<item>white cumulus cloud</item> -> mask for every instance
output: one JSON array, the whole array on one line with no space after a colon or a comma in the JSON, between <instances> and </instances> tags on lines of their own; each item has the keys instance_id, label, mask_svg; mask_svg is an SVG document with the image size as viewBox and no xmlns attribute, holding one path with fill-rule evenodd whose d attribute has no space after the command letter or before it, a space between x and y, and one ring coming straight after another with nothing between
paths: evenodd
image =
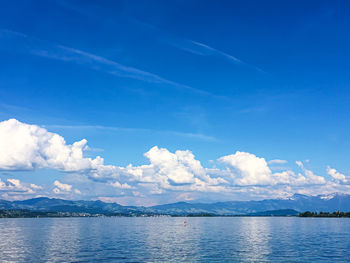
<instances>
[{"instance_id":1,"label":"white cumulus cloud","mask_svg":"<svg viewBox=\"0 0 350 263\"><path fill-rule=\"evenodd\" d=\"M61 183L60 181L56 180L55 180L53 184L56 187L53 190L54 193L57 194L68 194L72 192L76 194L81 194L80 190L76 189L73 189L72 185Z\"/></svg>"},{"instance_id":2,"label":"white cumulus cloud","mask_svg":"<svg viewBox=\"0 0 350 263\"><path fill-rule=\"evenodd\" d=\"M31 125L20 122L14 119L11 119L6 121L0 122L0 170L31 170L37 168L50 168L63 171L78 171L92 169L98 165L103 163L103 159L99 157L92 159L83 157L83 151L87 142L85 139L74 143L71 145L67 145L63 137L55 133L48 132L47 130L36 125Z\"/></svg>"},{"instance_id":3,"label":"white cumulus cloud","mask_svg":"<svg viewBox=\"0 0 350 263\"><path fill-rule=\"evenodd\" d=\"M219 158L219 162L225 164L231 170L233 174L236 178L235 183L239 185L250 185L265 184L269 184L273 183L272 176L271 178L272 173L267 163L264 158L260 158L250 153L242 152L238 151L234 154L225 156Z\"/></svg>"},{"instance_id":4,"label":"white cumulus cloud","mask_svg":"<svg viewBox=\"0 0 350 263\"><path fill-rule=\"evenodd\" d=\"M269 194L277 196L284 196L298 192L306 192L310 191L329 192L334 190L347 191L347 177L328 166L327 172L335 180L327 181L324 177L316 175L299 161L295 162L301 169L300 174L283 167L275 173L268 165L282 164L286 162L278 159L267 162L264 158L255 155L251 153L238 151L234 154L223 156L212 162L214 168L205 168L190 150L179 150L172 152L167 149L154 146L143 155L148 159L147 164L136 166L130 164L126 166L105 165L102 157L88 158L84 156L84 151L88 149L86 139L84 139L68 145L61 135L47 131L45 128L20 122L14 119L0 122L0 170L32 170L46 168L66 172L66 176L80 176L85 178L93 185L90 189L94 190L95 186L99 188L103 185L111 191L110 195L122 193L117 189L122 189L125 200L136 197L141 198L153 196L167 197L178 196L182 193L187 193L191 196L223 195L229 197L235 194L242 194L254 197L261 196L265 197ZM42 188L33 184L24 184L15 179L9 179L5 182L0 181L0 190L34 193ZM68 184L55 180L51 192L68 195L81 194L79 190Z\"/></svg>"},{"instance_id":5,"label":"white cumulus cloud","mask_svg":"<svg viewBox=\"0 0 350 263\"><path fill-rule=\"evenodd\" d=\"M110 185L116 188L125 189L132 189L133 187L126 183L121 184L120 182L116 181L114 183L110 183Z\"/></svg>"},{"instance_id":6,"label":"white cumulus cloud","mask_svg":"<svg viewBox=\"0 0 350 263\"><path fill-rule=\"evenodd\" d=\"M335 169L330 167L329 165L327 168L327 172L329 176L330 175L334 180L339 181L343 183L347 183L349 181L344 174L340 173Z\"/></svg>"},{"instance_id":7,"label":"white cumulus cloud","mask_svg":"<svg viewBox=\"0 0 350 263\"><path fill-rule=\"evenodd\" d=\"M70 192L72 189L72 185L62 183L57 180L55 182L54 180L54 185L59 189L63 191Z\"/></svg>"},{"instance_id":8,"label":"white cumulus cloud","mask_svg":"<svg viewBox=\"0 0 350 263\"><path fill-rule=\"evenodd\" d=\"M326 182L325 178L321 176L316 175L310 170L305 168L304 164L300 161L296 161L296 164L301 168L305 175L305 176L310 184L325 184Z\"/></svg>"},{"instance_id":9,"label":"white cumulus cloud","mask_svg":"<svg viewBox=\"0 0 350 263\"><path fill-rule=\"evenodd\" d=\"M42 190L43 188L40 186L30 183L24 183L17 179L10 178L12 179L10 179L5 180L8 182L5 182L0 179L0 191L4 192L28 194L33 194L37 192L38 190Z\"/></svg>"}]
</instances>

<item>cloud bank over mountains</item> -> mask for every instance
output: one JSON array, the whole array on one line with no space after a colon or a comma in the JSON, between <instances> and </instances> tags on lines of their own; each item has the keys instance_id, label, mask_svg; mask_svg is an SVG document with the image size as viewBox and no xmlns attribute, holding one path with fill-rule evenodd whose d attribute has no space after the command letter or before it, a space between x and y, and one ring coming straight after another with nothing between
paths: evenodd
<instances>
[{"instance_id":1,"label":"cloud bank over mountains","mask_svg":"<svg viewBox=\"0 0 350 263\"><path fill-rule=\"evenodd\" d=\"M102 200L118 201L134 203L134 199L147 204L147 199L152 199L159 203L163 200L174 201L200 199L208 196L234 200L238 194L244 194L247 199L252 198L285 197L295 193L314 194L322 194L336 192L350 192L349 178L335 169L328 166L327 170L328 178L316 175L299 161L295 162L301 171L297 173L288 168L274 172L270 166L277 164L286 164L285 160L272 160L268 163L265 159L250 153L237 151L233 154L219 157L212 168L203 167L201 163L190 150L178 150L173 153L166 149L155 146L144 154L150 163L138 166L130 164L126 167L114 165L105 165L103 157L88 158L84 156L84 152L87 148L87 141L84 139L68 145L62 136L35 125L26 124L14 119L0 122L0 171L36 171L43 168L55 170L75 178L82 178L92 186L111 188L108 197L96 196ZM0 196L7 199L40 195L67 196L73 198L82 198L92 195L88 192L80 189L79 183L71 184L52 178L52 185L50 189L30 183L23 183L13 177L4 181L0 181Z\"/></svg>"}]
</instances>

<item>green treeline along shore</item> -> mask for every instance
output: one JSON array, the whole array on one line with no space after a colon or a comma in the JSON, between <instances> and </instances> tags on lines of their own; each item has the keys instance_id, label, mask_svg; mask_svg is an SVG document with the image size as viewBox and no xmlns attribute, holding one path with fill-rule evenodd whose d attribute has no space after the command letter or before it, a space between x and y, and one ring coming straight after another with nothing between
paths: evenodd
<instances>
[{"instance_id":1,"label":"green treeline along shore","mask_svg":"<svg viewBox=\"0 0 350 263\"><path fill-rule=\"evenodd\" d=\"M302 217L323 217L342 218L346 217L349 218L350 216L350 212L342 212L336 211L332 213L326 212L318 212L320 213L307 211L303 213L301 213L297 216Z\"/></svg>"},{"instance_id":2,"label":"green treeline along shore","mask_svg":"<svg viewBox=\"0 0 350 263\"><path fill-rule=\"evenodd\" d=\"M304 217L312 217L335 218L350 218L350 212L344 212L336 211L332 213L328 212L313 212L307 211L302 213L291 215L286 215L278 213L261 213L241 215L222 215L206 213L184 214L171 214L145 213L134 213L130 214L122 213L95 213L73 212L54 212L34 211L23 209L16 209L4 210L0 209L0 218L24 218L47 217L106 217L114 216L131 217L146 217L155 216L190 217L215 217L219 216L232 217L266 217L277 216L281 217L285 216Z\"/></svg>"}]
</instances>

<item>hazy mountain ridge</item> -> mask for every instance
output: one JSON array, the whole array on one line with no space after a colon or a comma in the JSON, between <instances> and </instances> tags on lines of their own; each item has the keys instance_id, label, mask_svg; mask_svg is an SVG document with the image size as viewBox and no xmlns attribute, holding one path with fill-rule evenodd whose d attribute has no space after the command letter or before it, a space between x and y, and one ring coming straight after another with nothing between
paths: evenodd
<instances>
[{"instance_id":1,"label":"hazy mountain ridge","mask_svg":"<svg viewBox=\"0 0 350 263\"><path fill-rule=\"evenodd\" d=\"M24 209L32 211L40 211L63 212L118 215L152 215L156 214L175 215L203 214L220 215L252 215L279 214L272 211L283 210L282 214L288 213L293 214L297 211L301 212L308 211L323 212L342 211L350 211L350 195L336 193L331 195L308 196L297 194L288 199L269 199L258 201L234 201L210 203L193 203L181 202L149 207L123 206L116 203L105 203L101 201L88 201L80 200L76 201L59 199L42 197L19 201L12 201L0 200L0 209L6 210L13 209Z\"/></svg>"},{"instance_id":2,"label":"hazy mountain ridge","mask_svg":"<svg viewBox=\"0 0 350 263\"><path fill-rule=\"evenodd\" d=\"M257 213L260 212L277 210L290 209L302 212L303 211L350 211L350 195L338 194L336 193L332 195L309 196L297 194L288 199L267 199L259 201L234 201L211 203L213 204L191 203L181 202L177 203L162 205L152 207L155 211L160 212L175 213L184 212L193 213L194 211L225 215L233 215Z\"/></svg>"}]
</instances>

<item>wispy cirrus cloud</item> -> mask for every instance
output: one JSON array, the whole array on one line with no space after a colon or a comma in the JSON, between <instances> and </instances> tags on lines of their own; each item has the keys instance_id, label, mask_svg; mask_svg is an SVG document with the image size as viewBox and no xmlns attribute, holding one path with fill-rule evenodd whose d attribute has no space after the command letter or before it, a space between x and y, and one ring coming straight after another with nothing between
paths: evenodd
<instances>
[{"instance_id":1,"label":"wispy cirrus cloud","mask_svg":"<svg viewBox=\"0 0 350 263\"><path fill-rule=\"evenodd\" d=\"M202 42L176 36L164 31L153 25L139 20L134 19L133 22L158 35L158 39L162 42L167 44L171 46L189 53L200 56L205 56L210 57L208 56L218 57L223 59L231 63L249 68L257 71L264 74L268 74L267 72L260 68L244 61L235 56Z\"/></svg>"},{"instance_id":2,"label":"wispy cirrus cloud","mask_svg":"<svg viewBox=\"0 0 350 263\"><path fill-rule=\"evenodd\" d=\"M226 60L232 63L250 68L264 74L267 74L267 72L260 68L249 63L243 61L237 57L232 55L217 48L212 47L206 43L201 42L176 36L164 31L152 24L147 23L134 18L124 17L127 21L142 27L147 30L159 35L157 38L169 45L190 53L201 56L215 56ZM97 4L92 5L90 4L77 5L67 1L59 1L55 0L54 2L59 5L65 8L86 16L95 18L100 17L101 19L101 14L106 12L103 7ZM101 11L100 15L95 14L97 10ZM113 19L109 19L107 23L112 23Z\"/></svg>"},{"instance_id":3,"label":"wispy cirrus cloud","mask_svg":"<svg viewBox=\"0 0 350 263\"><path fill-rule=\"evenodd\" d=\"M172 38L174 39L169 39L167 42L171 45L175 47L193 54L203 56L211 56L218 55L223 57L232 62L239 64L243 63L241 60L233 56L222 51L216 49L210 46L203 43L191 40L185 39L178 39Z\"/></svg>"},{"instance_id":4,"label":"wispy cirrus cloud","mask_svg":"<svg viewBox=\"0 0 350 263\"><path fill-rule=\"evenodd\" d=\"M289 163L285 160L278 159L274 159L269 161L268 160L268 164L272 165L277 164L277 165L281 164L285 164Z\"/></svg>"},{"instance_id":5,"label":"wispy cirrus cloud","mask_svg":"<svg viewBox=\"0 0 350 263\"><path fill-rule=\"evenodd\" d=\"M102 71L108 74L120 77L135 79L149 83L158 84L162 87L178 89L205 96L210 96L214 98L226 98L223 96L219 96L206 91L172 81L153 73L130 66L127 66L110 59L78 49L58 44L45 41L22 33L0 28L0 37L2 41L0 48L10 49L11 51L28 53L33 55L61 61L79 64L94 70Z\"/></svg>"},{"instance_id":6,"label":"wispy cirrus cloud","mask_svg":"<svg viewBox=\"0 0 350 263\"><path fill-rule=\"evenodd\" d=\"M49 128L67 129L90 130L110 131L121 132L133 132L157 134L166 134L175 136L184 137L201 140L206 141L210 141L215 142L219 140L215 137L211 136L200 133L183 132L168 130L158 130L142 128L138 128L118 127L114 126L92 125L45 125L42 127Z\"/></svg>"},{"instance_id":7,"label":"wispy cirrus cloud","mask_svg":"<svg viewBox=\"0 0 350 263\"><path fill-rule=\"evenodd\" d=\"M167 44L171 46L189 53L200 56L208 56L218 57L223 59L231 63L249 68L257 71L264 74L268 74L267 72L260 68L244 61L243 61L237 57L232 55L217 48L215 48L207 44L202 42L176 36L164 31L153 25L139 20L134 19L133 22L158 35L158 39L162 42Z\"/></svg>"},{"instance_id":8,"label":"wispy cirrus cloud","mask_svg":"<svg viewBox=\"0 0 350 263\"><path fill-rule=\"evenodd\" d=\"M177 48L190 53L201 56L215 56L224 59L229 62L233 63L237 65L245 66L251 68L260 72L266 74L266 72L258 67L252 65L242 61L242 60L232 55L220 50L203 43L200 42L187 39L173 38L169 38L166 42L171 45Z\"/></svg>"}]
</instances>

